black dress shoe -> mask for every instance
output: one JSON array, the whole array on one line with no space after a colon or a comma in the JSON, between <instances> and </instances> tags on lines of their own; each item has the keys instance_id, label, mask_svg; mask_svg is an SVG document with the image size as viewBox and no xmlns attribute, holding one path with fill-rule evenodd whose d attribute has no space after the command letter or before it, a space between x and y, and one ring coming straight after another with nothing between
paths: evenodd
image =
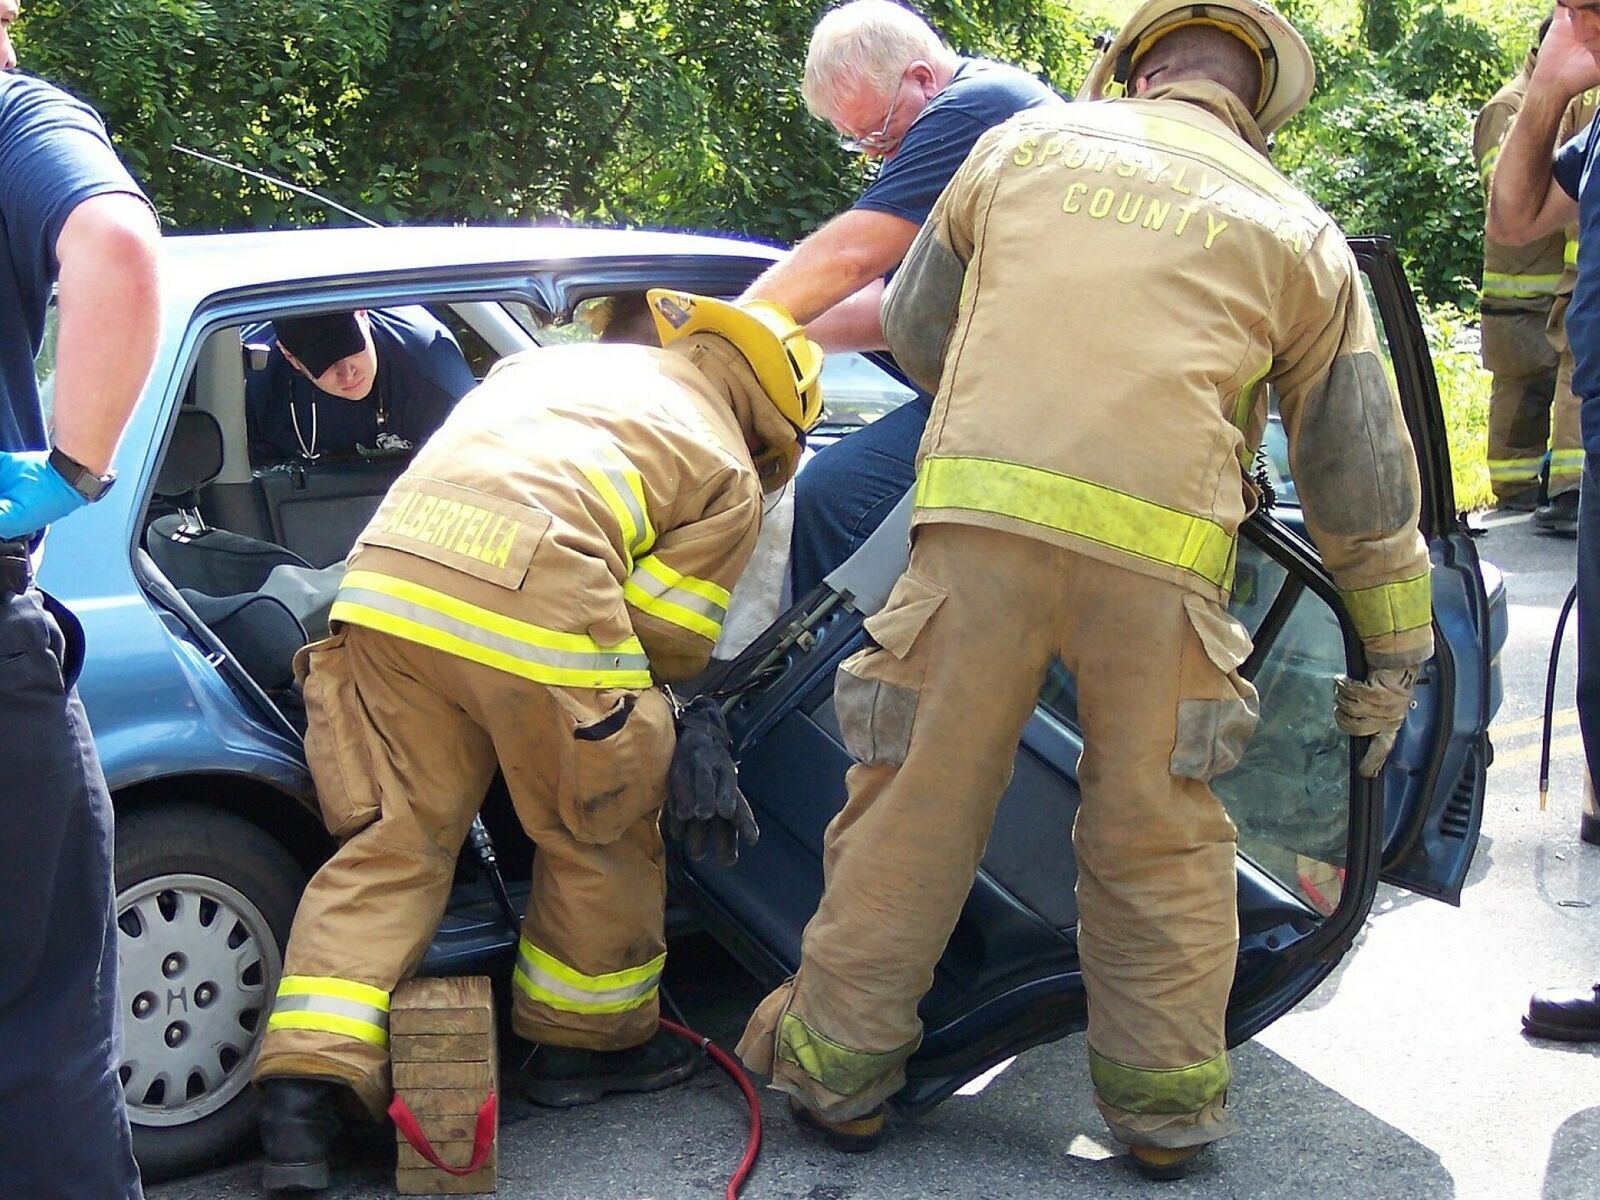
<instances>
[{"instance_id":1,"label":"black dress shoe","mask_svg":"<svg viewBox=\"0 0 1600 1200\"><path fill-rule=\"evenodd\" d=\"M1575 489L1556 496L1533 512L1530 522L1539 531L1570 537L1576 537L1579 505L1579 492Z\"/></svg>"},{"instance_id":2,"label":"black dress shoe","mask_svg":"<svg viewBox=\"0 0 1600 1200\"><path fill-rule=\"evenodd\" d=\"M1526 1034L1538 1037L1570 1041L1585 1041L1600 1040L1600 983L1588 988L1559 988L1545 989L1535 993L1530 1000L1528 1013L1523 1017L1523 1029Z\"/></svg>"},{"instance_id":3,"label":"black dress shoe","mask_svg":"<svg viewBox=\"0 0 1600 1200\"><path fill-rule=\"evenodd\" d=\"M330 1080L287 1078L270 1078L262 1082L259 1122L264 1158L262 1182L266 1191L319 1191L329 1186L329 1153L340 1126L337 1112L345 1085Z\"/></svg>"},{"instance_id":4,"label":"black dress shoe","mask_svg":"<svg viewBox=\"0 0 1600 1200\"><path fill-rule=\"evenodd\" d=\"M591 1103L610 1093L655 1091L683 1081L695 1072L701 1060L698 1050L686 1040L661 1028L643 1045L617 1051L604 1051L538 1044L523 1069L525 1092L534 1103L550 1107L566 1107Z\"/></svg>"}]
</instances>

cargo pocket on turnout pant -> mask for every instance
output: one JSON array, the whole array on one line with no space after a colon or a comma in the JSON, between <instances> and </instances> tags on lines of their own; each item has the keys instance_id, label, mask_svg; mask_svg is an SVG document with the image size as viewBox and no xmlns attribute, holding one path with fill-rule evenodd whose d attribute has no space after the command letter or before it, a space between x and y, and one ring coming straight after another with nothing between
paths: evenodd
<instances>
[{"instance_id":1,"label":"cargo pocket on turnout pant","mask_svg":"<svg viewBox=\"0 0 1600 1200\"><path fill-rule=\"evenodd\" d=\"M1248 632L1220 605L1193 593L1183 596L1183 606L1208 660L1221 672L1232 695L1191 698L1179 697L1175 742L1169 766L1171 775L1206 782L1231 770L1240 761L1259 720L1259 701L1255 687L1236 672L1249 656L1252 647Z\"/></svg>"},{"instance_id":2,"label":"cargo pocket on turnout pant","mask_svg":"<svg viewBox=\"0 0 1600 1200\"><path fill-rule=\"evenodd\" d=\"M883 609L866 620L863 627L878 645L860 651L843 662L835 679L834 706L844 745L857 761L869 764L903 764L907 755L926 665L925 630L948 594L945 590L908 570L896 584Z\"/></svg>"},{"instance_id":3,"label":"cargo pocket on turnout pant","mask_svg":"<svg viewBox=\"0 0 1600 1200\"><path fill-rule=\"evenodd\" d=\"M375 778L370 752L369 723L351 672L345 641L348 631L343 630L302 648L294 658L295 676L302 682L307 718L305 748L324 824L333 837L347 838L377 818L381 805L381 793Z\"/></svg>"},{"instance_id":4,"label":"cargo pocket on turnout pant","mask_svg":"<svg viewBox=\"0 0 1600 1200\"><path fill-rule=\"evenodd\" d=\"M670 707L663 693L653 689L639 692L625 690L583 691L551 687L549 691L570 726L563 730L566 750L556 797L562 823L577 841L604 846L617 840L631 825L663 805L674 738Z\"/></svg>"}]
</instances>

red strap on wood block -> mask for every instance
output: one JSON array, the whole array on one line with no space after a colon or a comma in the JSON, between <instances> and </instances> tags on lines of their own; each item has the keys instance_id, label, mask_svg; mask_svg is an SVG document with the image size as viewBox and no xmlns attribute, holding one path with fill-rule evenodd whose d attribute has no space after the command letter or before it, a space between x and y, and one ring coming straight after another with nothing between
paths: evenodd
<instances>
[{"instance_id":1,"label":"red strap on wood block","mask_svg":"<svg viewBox=\"0 0 1600 1200\"><path fill-rule=\"evenodd\" d=\"M491 1091L477 1113L473 1150L469 1163L463 1167L454 1167L441 1160L401 1094L396 1093L388 1109L388 1114L408 1143L433 1166L453 1176L464 1177L482 1168L493 1148L497 1123L497 1096Z\"/></svg>"}]
</instances>

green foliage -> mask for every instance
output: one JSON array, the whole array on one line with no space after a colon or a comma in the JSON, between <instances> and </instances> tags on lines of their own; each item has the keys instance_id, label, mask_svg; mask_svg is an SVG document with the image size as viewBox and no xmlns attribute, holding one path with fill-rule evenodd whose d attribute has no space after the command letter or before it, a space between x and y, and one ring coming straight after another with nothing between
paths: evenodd
<instances>
[{"instance_id":1,"label":"green foliage","mask_svg":"<svg viewBox=\"0 0 1600 1200\"><path fill-rule=\"evenodd\" d=\"M130 161L172 225L193 229L320 223L331 217L314 203L176 154L177 142L289 179L385 221L567 219L712 228L781 240L795 240L845 205L860 188L863 163L839 150L828 128L805 112L798 85L816 0L592 0L560 6L508 0L287 0L267 8L237 0L28 0L22 50L28 69L64 82L100 108ZM1087 26L1059 0L948 0L932 5L931 16L959 48L1013 60L1070 85L1089 60Z\"/></svg>"},{"instance_id":2,"label":"green foliage","mask_svg":"<svg viewBox=\"0 0 1600 1200\"><path fill-rule=\"evenodd\" d=\"M1318 108L1312 119L1290 126L1279 140L1278 162L1352 234L1388 234L1395 238L1414 288L1436 303L1475 304L1476 276L1481 265L1482 195L1466 134L1473 114L1462 102L1445 96L1426 100L1400 95L1375 72L1364 72L1365 86L1351 86Z\"/></svg>"},{"instance_id":3,"label":"green foliage","mask_svg":"<svg viewBox=\"0 0 1600 1200\"><path fill-rule=\"evenodd\" d=\"M1476 335L1460 310L1445 306L1432 310L1424 309L1422 315L1441 396L1451 456L1456 508L1463 510L1487 508L1494 503L1487 467L1487 416L1491 377L1480 366Z\"/></svg>"},{"instance_id":4,"label":"green foliage","mask_svg":"<svg viewBox=\"0 0 1600 1200\"><path fill-rule=\"evenodd\" d=\"M565 220L712 228L785 242L802 236L850 201L870 167L839 150L827 127L806 113L797 88L808 36L823 0L582 0L559 6L508 0L283 0L269 8L234 0L26 0L19 41L26 68L64 82L98 107L170 223L190 230L342 221L318 204L176 154L178 142L293 180L384 221ZM1474 305L1482 206L1468 147L1472 114L1522 60L1548 0L1280 0L1313 49L1320 75L1312 105L1280 134L1276 159L1350 231L1394 235L1418 288L1433 302ZM961 51L1014 61L1073 93L1091 58L1089 35L1124 21L1139 0L926 0L930 18Z\"/></svg>"},{"instance_id":5,"label":"green foliage","mask_svg":"<svg viewBox=\"0 0 1600 1200\"><path fill-rule=\"evenodd\" d=\"M1400 43L1410 6L1409 0L1361 0L1361 27L1365 44L1370 51L1380 54L1389 52Z\"/></svg>"},{"instance_id":6,"label":"green foliage","mask_svg":"<svg viewBox=\"0 0 1600 1200\"><path fill-rule=\"evenodd\" d=\"M1305 29L1321 69L1317 92L1307 111L1280 134L1276 160L1351 233L1389 234L1396 240L1414 287L1435 303L1474 307L1482 254L1483 196L1469 141L1475 112L1508 76L1504 38L1479 20L1436 2L1412 13L1408 5L1394 11L1406 15L1387 53L1374 52L1369 28L1364 39L1328 34L1315 24Z\"/></svg>"}]
</instances>

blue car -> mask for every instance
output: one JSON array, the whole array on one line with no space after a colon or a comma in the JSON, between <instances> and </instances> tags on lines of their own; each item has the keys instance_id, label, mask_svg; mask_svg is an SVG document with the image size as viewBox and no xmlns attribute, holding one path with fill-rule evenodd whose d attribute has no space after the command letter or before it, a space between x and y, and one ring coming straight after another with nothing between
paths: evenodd
<instances>
[{"instance_id":1,"label":"blue car","mask_svg":"<svg viewBox=\"0 0 1600 1200\"><path fill-rule=\"evenodd\" d=\"M318 631L344 555L407 458L402 449L276 461L251 444L249 410L262 321L291 313L421 305L452 331L478 377L505 354L595 336L589 313L607 297L658 284L723 296L737 293L779 253L756 243L692 235L590 230L464 228L318 231L170 238L164 244L164 328L156 366L117 455L118 489L50 532L41 582L82 617L90 650L80 683L118 815L116 855L125 1087L139 1161L151 1179L197 1169L239 1152L255 1130L250 1073L301 887L330 851L302 751L304 716L290 666L295 651ZM1256 637L1246 668L1262 695L1263 721L1244 762L1216 785L1240 830L1238 870L1241 947L1228 1028L1241 1041L1291 1009L1340 961L1368 912L1379 879L1455 903L1476 844L1507 620L1500 574L1480 560L1455 507L1440 404L1415 307L1393 251L1383 240L1354 239L1415 443L1424 484L1422 523L1433 549L1437 654L1417 686L1413 711L1381 781L1362 781L1332 717L1332 676L1363 671L1360 645L1298 520L1287 463L1269 460L1279 502L1245 526L1233 609ZM832 678L905 561L904 511L809 596L756 598L754 640L727 650L702 685L724 699L763 838L733 870L671 858L672 900L763 982L794 970L802 930L821 892L821 831L844 801L847 758L832 711ZM1086 1009L1076 953L1071 839L1080 749L1072 679L1057 667L1038 698L980 875L921 1011L928 1030L897 1103L914 1113L1021 1049L1083 1029ZM424 969L500 971L513 944L482 867L468 855ZM830 361L825 439L844 437L912 395L886 357L847 355ZM531 851L497 781L483 811L514 899L525 893ZM48 393L49 349L39 367Z\"/></svg>"}]
</instances>

